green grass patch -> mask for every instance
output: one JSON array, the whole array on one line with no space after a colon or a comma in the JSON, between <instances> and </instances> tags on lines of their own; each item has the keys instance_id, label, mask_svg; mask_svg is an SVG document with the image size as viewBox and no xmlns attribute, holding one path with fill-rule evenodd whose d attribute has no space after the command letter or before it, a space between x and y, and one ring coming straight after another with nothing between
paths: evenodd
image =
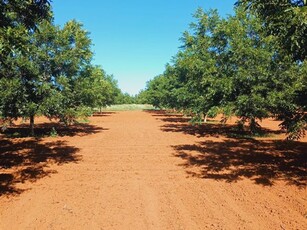
<instances>
[{"instance_id":1,"label":"green grass patch","mask_svg":"<svg viewBox=\"0 0 307 230\"><path fill-rule=\"evenodd\" d=\"M147 110L155 110L155 109L152 105L144 104L122 104L118 105L112 105L102 109L102 111L130 111Z\"/></svg>"}]
</instances>

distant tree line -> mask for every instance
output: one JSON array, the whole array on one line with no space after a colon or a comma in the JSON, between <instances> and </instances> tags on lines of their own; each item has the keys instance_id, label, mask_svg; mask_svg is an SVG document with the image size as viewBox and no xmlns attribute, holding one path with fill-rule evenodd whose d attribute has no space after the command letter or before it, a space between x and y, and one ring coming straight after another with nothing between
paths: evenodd
<instances>
[{"instance_id":1,"label":"distant tree line","mask_svg":"<svg viewBox=\"0 0 307 230\"><path fill-rule=\"evenodd\" d=\"M128 93L124 93L121 91L120 91L115 98L114 104L146 104L147 102L147 100L143 97L142 92L142 91L139 93L135 95L132 95Z\"/></svg>"},{"instance_id":2,"label":"distant tree line","mask_svg":"<svg viewBox=\"0 0 307 230\"><path fill-rule=\"evenodd\" d=\"M67 22L62 28L54 24L49 0L0 0L0 119L8 121L22 117L30 120L31 135L34 135L34 118L38 115L43 115L49 118L56 118L67 124L73 123L78 117L91 115L92 109L112 105L120 91L116 81L112 75L108 75L100 66L95 66L91 63L93 55L91 49L92 43L88 32L83 28L82 24L74 20Z\"/></svg>"},{"instance_id":3,"label":"distant tree line","mask_svg":"<svg viewBox=\"0 0 307 230\"><path fill-rule=\"evenodd\" d=\"M141 92L139 97L156 107L176 109L192 115L194 121L201 122L220 113L224 115L224 121L234 115L240 118L240 125L248 124L251 133L256 133L260 128L258 121L271 116L282 121L281 127L287 131L289 139L298 139L305 134L307 121L306 115L307 97L307 63L306 59L307 39L307 16L306 1L272 0L243 0L236 3L234 15L222 19L216 10L205 12L199 8L194 16L195 20L188 31L184 32L181 40L183 45L173 58L172 63L167 65L164 73L148 82L145 91Z\"/></svg>"}]
</instances>

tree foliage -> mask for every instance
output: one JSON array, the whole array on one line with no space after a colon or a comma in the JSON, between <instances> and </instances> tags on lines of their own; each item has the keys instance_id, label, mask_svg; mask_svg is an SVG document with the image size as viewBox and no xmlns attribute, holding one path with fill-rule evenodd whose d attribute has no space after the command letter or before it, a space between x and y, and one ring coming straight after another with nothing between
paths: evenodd
<instances>
[{"instance_id":1,"label":"tree foliage","mask_svg":"<svg viewBox=\"0 0 307 230\"><path fill-rule=\"evenodd\" d=\"M302 136L306 128L306 62L294 60L292 54L285 52L285 48L281 46L279 38L273 34L269 34L263 28L262 19L252 10L243 5L235 7L235 15L224 19L220 18L216 10L205 12L199 8L195 14L195 22L191 24L190 30L183 33L181 49L173 59L172 65L168 65L163 75L158 76L148 82L147 87L144 93L149 103L159 107L174 108L191 114L194 121L200 121L208 116L214 116L218 113L223 113L225 119L230 116L235 115L239 117L242 123L248 122L252 133L258 132L260 128L257 122L263 118L272 117L283 119L281 126L289 132L289 138L296 139Z\"/></svg>"},{"instance_id":2,"label":"tree foliage","mask_svg":"<svg viewBox=\"0 0 307 230\"><path fill-rule=\"evenodd\" d=\"M112 76L108 75L98 66L93 66L91 62L93 54L91 50L92 43L88 32L84 29L82 24L74 20L68 22L61 28L55 25L49 20L33 21L38 29L28 29L34 25L23 20L18 7L28 7L30 14L32 8L26 2L38 4L43 7L49 1L26 1L24 5L19 5L14 8L15 1L5 1L8 11L12 12L15 18L11 25L9 22L4 26L0 28L0 37L1 41L6 41L8 35L12 33L11 40L6 43L2 43L0 67L0 117L7 119L15 119L21 117L30 118L30 124L32 135L34 131L34 117L37 115L44 115L50 118L57 118L66 123L69 124L75 121L77 117L90 115L92 108L105 106L113 102L118 89L115 81ZM44 14L38 14L36 20L44 17Z\"/></svg>"},{"instance_id":3,"label":"tree foliage","mask_svg":"<svg viewBox=\"0 0 307 230\"><path fill-rule=\"evenodd\" d=\"M278 38L280 46L292 56L294 60L302 61L306 59L307 51L307 5L306 0L269 0L271 1L263 0L241 0L236 3L236 5L245 4L247 8L253 10L260 18L264 24L264 29L267 35L274 35Z\"/></svg>"},{"instance_id":4,"label":"tree foliage","mask_svg":"<svg viewBox=\"0 0 307 230\"><path fill-rule=\"evenodd\" d=\"M27 52L27 41L23 35L30 30L34 30L37 28L37 24L43 20L48 20L50 21L52 17L52 13L50 9L50 0L0 0L0 68L9 68L10 64L6 62L6 57L10 55L15 52Z\"/></svg>"},{"instance_id":5,"label":"tree foliage","mask_svg":"<svg viewBox=\"0 0 307 230\"><path fill-rule=\"evenodd\" d=\"M29 29L34 29L39 21L43 20L51 17L50 4L50 0L0 0L0 27L14 27L19 24L23 25Z\"/></svg>"}]
</instances>

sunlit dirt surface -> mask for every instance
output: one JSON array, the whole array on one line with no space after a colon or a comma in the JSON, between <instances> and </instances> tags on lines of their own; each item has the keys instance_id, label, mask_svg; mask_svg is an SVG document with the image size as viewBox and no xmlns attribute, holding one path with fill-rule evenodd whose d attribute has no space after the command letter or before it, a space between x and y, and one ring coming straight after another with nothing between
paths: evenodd
<instances>
[{"instance_id":1,"label":"sunlit dirt surface","mask_svg":"<svg viewBox=\"0 0 307 230\"><path fill-rule=\"evenodd\" d=\"M266 120L261 124L270 131L268 137L251 138L238 132L232 124L222 125L213 120L202 126L193 126L187 123L188 119L183 116L156 111L131 111L129 112L109 112L100 114L90 118L90 122L69 127L61 126L42 118L37 119L37 138L27 137L27 128L18 121L16 126L8 130L5 135L0 135L0 229L165 229L307 229L306 157L307 151L307 143L306 138L298 142L283 142L284 134L278 131L278 121ZM57 132L52 134L52 126Z\"/></svg>"}]
</instances>

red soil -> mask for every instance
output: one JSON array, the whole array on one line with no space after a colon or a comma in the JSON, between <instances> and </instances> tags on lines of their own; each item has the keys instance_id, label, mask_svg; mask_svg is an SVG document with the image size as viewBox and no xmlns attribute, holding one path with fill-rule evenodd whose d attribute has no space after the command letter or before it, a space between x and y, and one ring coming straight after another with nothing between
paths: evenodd
<instances>
[{"instance_id":1,"label":"red soil","mask_svg":"<svg viewBox=\"0 0 307 230\"><path fill-rule=\"evenodd\" d=\"M199 127L190 126L181 115L168 115L161 112L147 112L135 111L110 113L90 118L89 124L75 126L68 129L57 127L59 137L42 137L38 139L20 137L16 138L0 136L0 229L230 229L307 229L306 210L306 160L307 140L288 143L280 139L285 135L278 133L277 122L267 120L262 124L276 134L272 137L256 139L233 138L238 134L228 126L212 123ZM15 132L21 133L20 125L9 131L13 137ZM54 124L48 125L46 130L40 129L36 131L40 134L46 133ZM43 118L38 123L47 122Z\"/></svg>"}]
</instances>

